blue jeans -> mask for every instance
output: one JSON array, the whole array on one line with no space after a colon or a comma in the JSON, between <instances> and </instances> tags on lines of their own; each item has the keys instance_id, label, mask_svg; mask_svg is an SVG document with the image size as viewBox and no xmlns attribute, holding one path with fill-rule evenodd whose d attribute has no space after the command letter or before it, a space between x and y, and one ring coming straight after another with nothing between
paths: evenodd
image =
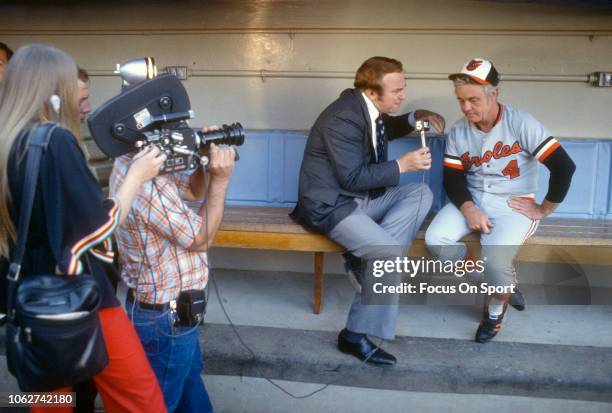
<instances>
[{"instance_id":1,"label":"blue jeans","mask_svg":"<svg viewBox=\"0 0 612 413\"><path fill-rule=\"evenodd\" d=\"M173 331L171 324L168 309L161 311L144 309L128 300L126 304L128 315L132 321L135 329L139 336L151 366L159 382L168 412L186 413L195 412L212 412L212 406L208 394L201 377L201 373L204 367L199 342L200 327L178 327Z\"/></svg>"}]
</instances>

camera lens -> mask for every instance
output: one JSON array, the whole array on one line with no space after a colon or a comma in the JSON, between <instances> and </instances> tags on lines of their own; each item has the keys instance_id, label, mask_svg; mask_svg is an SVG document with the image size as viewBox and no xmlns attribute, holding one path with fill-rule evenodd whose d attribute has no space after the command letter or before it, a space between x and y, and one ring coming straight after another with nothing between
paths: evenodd
<instances>
[{"instance_id":1,"label":"camera lens","mask_svg":"<svg viewBox=\"0 0 612 413\"><path fill-rule=\"evenodd\" d=\"M221 129L208 132L198 132L203 145L209 144L213 143L217 145L221 144L241 146L245 141L243 126L238 122L231 125L223 125Z\"/></svg>"}]
</instances>

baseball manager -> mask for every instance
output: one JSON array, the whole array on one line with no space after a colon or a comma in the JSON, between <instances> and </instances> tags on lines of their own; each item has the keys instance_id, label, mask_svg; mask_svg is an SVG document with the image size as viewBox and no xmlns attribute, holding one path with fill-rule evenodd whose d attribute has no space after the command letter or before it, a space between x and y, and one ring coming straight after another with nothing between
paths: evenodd
<instances>
[{"instance_id":1,"label":"baseball manager","mask_svg":"<svg viewBox=\"0 0 612 413\"><path fill-rule=\"evenodd\" d=\"M491 62L480 58L474 58L467 62L460 72L448 76L453 82L457 99L464 117L455 123L450 130L444 157L444 186L451 202L441 209L427 230L425 239L429 249L437 258L455 260L468 259L466 244L458 242L462 237L474 231L480 233L485 279L488 285L496 286L507 292L486 295L482 321L476 333L476 341L482 343L490 341L500 329L516 280L513 259L521 245L536 231L539 222L553 212L564 199L569 189L575 165L558 141L529 113L499 102L499 74ZM536 202L534 194L537 190L537 162L541 163L551 171L547 193L541 205Z\"/></svg>"}]
</instances>

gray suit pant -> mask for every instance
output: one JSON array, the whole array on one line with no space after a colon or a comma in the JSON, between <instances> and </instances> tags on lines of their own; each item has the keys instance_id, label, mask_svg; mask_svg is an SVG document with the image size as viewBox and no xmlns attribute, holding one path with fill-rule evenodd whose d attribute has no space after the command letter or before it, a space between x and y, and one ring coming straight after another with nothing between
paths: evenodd
<instances>
[{"instance_id":1,"label":"gray suit pant","mask_svg":"<svg viewBox=\"0 0 612 413\"><path fill-rule=\"evenodd\" d=\"M394 259L399 256L405 256L417 232L431 207L433 196L429 187L421 183L410 183L388 188L383 195L375 199L368 197L360 199L355 197L357 208L330 231L329 237L363 260ZM399 295L395 295L389 299L390 305L374 305L362 304L362 293L356 293L349 312L346 327L349 331L375 336L384 339L393 339L395 335ZM400 276L396 274L398 281Z\"/></svg>"}]
</instances>

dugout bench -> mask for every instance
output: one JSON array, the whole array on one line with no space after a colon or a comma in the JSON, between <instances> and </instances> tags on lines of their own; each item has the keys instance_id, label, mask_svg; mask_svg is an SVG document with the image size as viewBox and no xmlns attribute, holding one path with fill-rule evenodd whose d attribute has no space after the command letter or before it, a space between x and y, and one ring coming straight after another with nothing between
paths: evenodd
<instances>
[{"instance_id":1,"label":"dugout bench","mask_svg":"<svg viewBox=\"0 0 612 413\"><path fill-rule=\"evenodd\" d=\"M314 253L314 271L313 313L319 314L322 309L324 277L324 253L341 253L345 251L340 245L322 235L313 233L294 223L289 217L290 208L227 206L222 224L213 243L214 247L260 249L269 250L297 251ZM570 262L580 264L599 264L612 265L612 221L604 221L557 219L546 219L540 223L537 231L525 244L530 246L521 250L517 258L520 262ZM429 256L424 241L425 229L431 220L426 220L416 237L409 251L409 256ZM464 238L471 250L477 251L479 247L477 235L470 235Z\"/></svg>"},{"instance_id":2,"label":"dugout bench","mask_svg":"<svg viewBox=\"0 0 612 413\"><path fill-rule=\"evenodd\" d=\"M324 279L324 253L344 253L344 248L322 235L313 233L294 223L289 217L290 208L272 207L260 207L226 206L224 218L212 246L214 247L291 251L314 253L314 270L313 313L319 314L322 310ZM563 219L551 218L541 222L536 233L525 243L530 247L520 250L517 260L527 262L567 262L582 264L612 265L612 220ZM90 167L106 192L108 188L108 181L113 164L99 149L93 140L85 140L85 151ZM424 234L430 220L426 220L416 237L409 251L409 256L429 256L424 241ZM479 247L478 239L474 234L464 238L471 250L478 251Z\"/></svg>"}]
</instances>

